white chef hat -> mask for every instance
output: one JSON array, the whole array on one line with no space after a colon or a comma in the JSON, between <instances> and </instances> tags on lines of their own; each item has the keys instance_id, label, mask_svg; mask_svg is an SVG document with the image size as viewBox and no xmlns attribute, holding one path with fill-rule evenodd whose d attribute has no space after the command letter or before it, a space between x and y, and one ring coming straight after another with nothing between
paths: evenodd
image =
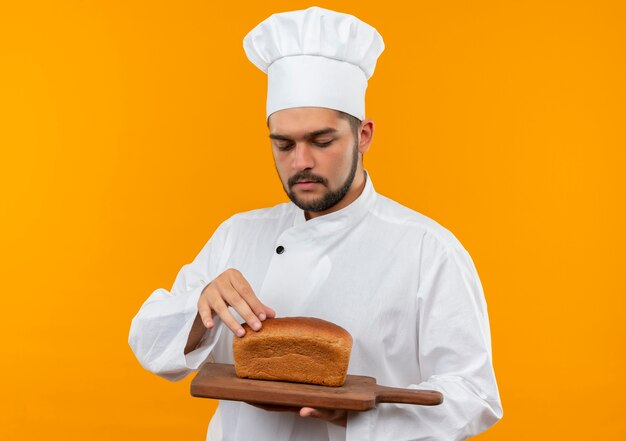
<instances>
[{"instance_id":1,"label":"white chef hat","mask_svg":"<svg viewBox=\"0 0 626 441\"><path fill-rule=\"evenodd\" d=\"M376 29L353 16L317 7L272 15L250 31L244 39L244 49L251 62L268 75L268 90L266 110L267 117L279 110L296 107L324 107L342 111L363 120L365 116L365 92L368 80L373 74L377 59L384 49L384 42Z\"/></svg>"}]
</instances>

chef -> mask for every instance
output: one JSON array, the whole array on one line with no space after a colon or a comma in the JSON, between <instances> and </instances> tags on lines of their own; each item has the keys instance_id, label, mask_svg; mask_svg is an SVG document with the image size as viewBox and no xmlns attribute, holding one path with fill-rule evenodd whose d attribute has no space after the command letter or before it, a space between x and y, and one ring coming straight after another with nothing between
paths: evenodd
<instances>
[{"instance_id":1,"label":"chef","mask_svg":"<svg viewBox=\"0 0 626 441\"><path fill-rule=\"evenodd\" d=\"M221 401L209 427L207 440L268 441L464 440L485 430L501 419L502 411L492 363L489 322L482 288L471 258L454 236L436 222L377 193L371 176L363 169L363 156L372 144L375 123L365 116L365 89L385 44L376 29L350 15L315 7L271 16L252 30L243 40L247 58L268 75L267 118L272 152L280 181L291 201L274 207L237 214L221 224L193 262L182 267L171 290L157 289L145 302L131 324L129 343L144 368L170 380L179 380L208 362L232 363L232 339L245 333L240 323L247 322L255 333L267 318L278 316L313 316L336 323L350 332L354 339L348 374L374 376L379 384L395 387L438 390L445 396L443 404L432 407L383 403L364 413L305 408L280 411L232 401Z\"/></svg>"}]
</instances>

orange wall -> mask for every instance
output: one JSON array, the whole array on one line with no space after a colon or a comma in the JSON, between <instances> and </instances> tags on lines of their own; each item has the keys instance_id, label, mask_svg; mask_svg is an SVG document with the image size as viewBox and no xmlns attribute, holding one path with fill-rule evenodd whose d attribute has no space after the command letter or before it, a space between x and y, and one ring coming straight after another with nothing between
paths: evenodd
<instances>
[{"instance_id":1,"label":"orange wall","mask_svg":"<svg viewBox=\"0 0 626 441\"><path fill-rule=\"evenodd\" d=\"M142 370L126 344L129 322L143 301L156 287L170 287L180 267L193 259L219 222L238 211L275 204L286 200L274 172L264 121L265 76L247 61L240 42L247 31L273 12L310 6L302 1L227 2L83 1L4 1L0 7L0 234L2 303L0 325L2 344L0 419L1 440L68 440L203 439L214 402L189 397L189 380L171 384ZM377 123L376 139L365 163L379 191L435 219L454 232L470 252L482 277L491 316L495 365L506 417L480 440L624 439L626 435L624 361L625 286L626 52L625 10L622 1L479 1L431 2L322 1L317 4L353 13L378 28L388 44L369 87L368 111Z\"/></svg>"}]
</instances>

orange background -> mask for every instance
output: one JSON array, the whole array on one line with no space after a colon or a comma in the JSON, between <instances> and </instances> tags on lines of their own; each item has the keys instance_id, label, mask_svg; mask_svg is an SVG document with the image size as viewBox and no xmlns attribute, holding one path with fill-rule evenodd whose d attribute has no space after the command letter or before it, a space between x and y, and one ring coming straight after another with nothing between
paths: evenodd
<instances>
[{"instance_id":1,"label":"orange background","mask_svg":"<svg viewBox=\"0 0 626 441\"><path fill-rule=\"evenodd\" d=\"M219 223L233 213L285 201L273 166L264 119L265 76L247 61L242 49L242 36L270 13L310 6L302 1L226 2L192 1L65 1L3 1L0 7L0 233L2 302L0 328L2 337L0 439L125 440L203 439L215 402L189 397L189 379L172 384L142 370L126 343L130 321L146 297L157 287L170 287L180 267L194 258ZM473 257L483 281L491 319L494 361L506 416L480 440L626 439L624 360L625 285L626 53L626 12L621 1L536 1L448 1L442 2L320 1L318 5L353 13L376 27L388 44L369 87L367 109L377 124L374 146L364 159L378 191L439 221L457 235Z\"/></svg>"}]
</instances>

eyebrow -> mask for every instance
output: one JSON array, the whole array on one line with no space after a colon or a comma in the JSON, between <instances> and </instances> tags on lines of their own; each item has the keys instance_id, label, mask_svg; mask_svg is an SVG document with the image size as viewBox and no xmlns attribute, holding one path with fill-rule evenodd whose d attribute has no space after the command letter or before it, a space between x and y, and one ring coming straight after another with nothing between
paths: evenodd
<instances>
[{"instance_id":1,"label":"eyebrow","mask_svg":"<svg viewBox=\"0 0 626 441\"><path fill-rule=\"evenodd\" d=\"M329 134L334 134L338 132L338 130L334 128L329 127L307 133L302 137L305 139L313 139L317 137ZM294 139L286 135L276 134L270 134L269 137L274 140L292 141Z\"/></svg>"}]
</instances>

